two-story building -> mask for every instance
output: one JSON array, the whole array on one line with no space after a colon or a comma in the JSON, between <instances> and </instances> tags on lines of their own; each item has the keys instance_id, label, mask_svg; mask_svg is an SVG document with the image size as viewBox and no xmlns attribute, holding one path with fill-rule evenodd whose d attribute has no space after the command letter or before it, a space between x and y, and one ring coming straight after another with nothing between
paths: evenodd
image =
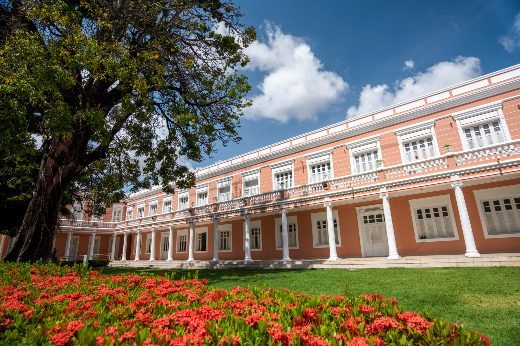
<instances>
[{"instance_id":1,"label":"two-story building","mask_svg":"<svg viewBox=\"0 0 520 346\"><path fill-rule=\"evenodd\" d=\"M392 260L409 255L432 254L464 254L471 258L487 252L514 252L520 249L520 64L473 80L288 139L198 170L196 186L188 190L176 190L175 195L167 195L158 187L131 194L123 201L110 207L102 219L88 219L80 205L74 206L76 221L63 220L62 232L55 240L58 256L73 259L84 256L130 260L165 260L169 261L278 259L282 260L320 258L332 260L339 258L385 256ZM11 240L1 237L0 250L5 254Z\"/></svg>"}]
</instances>

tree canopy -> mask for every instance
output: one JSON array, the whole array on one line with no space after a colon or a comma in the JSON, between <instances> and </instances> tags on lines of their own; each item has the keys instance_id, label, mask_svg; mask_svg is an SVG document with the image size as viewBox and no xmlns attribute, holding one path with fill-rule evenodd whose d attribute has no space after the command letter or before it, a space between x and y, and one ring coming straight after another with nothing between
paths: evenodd
<instances>
[{"instance_id":1,"label":"tree canopy","mask_svg":"<svg viewBox=\"0 0 520 346\"><path fill-rule=\"evenodd\" d=\"M39 169L32 198L13 251L6 259L31 260L47 256L46 245L32 249L33 255L27 255L32 236L47 238L53 235L64 191L72 186L73 196L90 202L96 214L101 214L105 206L123 198L125 187L130 186L132 190L162 184L165 190L172 193L171 181L180 189L194 186L195 173L187 168L185 159L198 162L215 152L216 144L240 141L237 131L243 109L252 103L245 97L250 88L246 78L237 69L249 61L243 50L257 37L253 27L246 28L238 21L243 14L231 3L214 0L43 0L14 0L8 3L2 2L0 13L0 143L2 160L26 157L34 140L41 141ZM225 28L229 35L218 34L216 27Z\"/></svg>"}]
</instances>

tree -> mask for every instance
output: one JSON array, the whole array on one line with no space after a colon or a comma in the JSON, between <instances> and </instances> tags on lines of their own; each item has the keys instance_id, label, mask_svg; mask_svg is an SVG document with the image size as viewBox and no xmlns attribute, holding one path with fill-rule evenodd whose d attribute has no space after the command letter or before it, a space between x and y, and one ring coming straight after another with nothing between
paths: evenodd
<instances>
[{"instance_id":1,"label":"tree","mask_svg":"<svg viewBox=\"0 0 520 346\"><path fill-rule=\"evenodd\" d=\"M232 3L209 0L13 0L1 5L0 32L0 145L3 149L0 157L21 157L26 154L27 143L34 139L41 139L41 156L35 189L13 247L3 260L20 261L50 260L52 242L65 190L73 187L74 197L88 201L96 214L124 195L124 187L131 186L132 190L161 184L166 192L173 192L172 181L179 189L194 186L195 173L186 166L184 159L200 161L215 151L217 142L227 143L240 141L237 129L244 108L252 104L245 96L250 89L246 77L237 72L239 65L245 66L249 60L242 50L257 38L253 27L245 28L238 22L242 14ZM230 34L217 34L215 27L225 27Z\"/></svg>"}]
</instances>

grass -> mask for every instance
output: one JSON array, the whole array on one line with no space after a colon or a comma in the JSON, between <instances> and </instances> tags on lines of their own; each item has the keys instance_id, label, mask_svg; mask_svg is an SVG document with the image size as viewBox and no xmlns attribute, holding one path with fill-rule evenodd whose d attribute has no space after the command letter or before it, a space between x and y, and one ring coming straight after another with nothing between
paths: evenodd
<instances>
[{"instance_id":1,"label":"grass","mask_svg":"<svg viewBox=\"0 0 520 346\"><path fill-rule=\"evenodd\" d=\"M478 330L489 337L493 345L520 346L520 267L494 267L492 268L452 268L406 269L399 268L385 269L368 269L351 271L342 269L324 270L251 270L245 269L223 270L198 270L198 277L208 279L208 285L216 287L230 289L236 286L245 286L263 285L279 289L285 288L296 292L318 295L325 294L330 295L343 294L345 284L357 295L368 293L378 293L385 297L395 297L408 311L423 312L428 311L433 316L461 324L472 330ZM148 269L143 271L159 274L174 271L179 278L188 274L194 275L194 270L160 270ZM106 275L136 272L134 268L104 268L102 273Z\"/></svg>"}]
</instances>

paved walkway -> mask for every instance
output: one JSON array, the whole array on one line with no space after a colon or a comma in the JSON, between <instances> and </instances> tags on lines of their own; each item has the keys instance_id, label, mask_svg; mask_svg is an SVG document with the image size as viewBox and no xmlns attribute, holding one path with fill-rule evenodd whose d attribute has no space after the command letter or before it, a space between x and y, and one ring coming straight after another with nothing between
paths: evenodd
<instances>
[{"instance_id":1,"label":"paved walkway","mask_svg":"<svg viewBox=\"0 0 520 346\"><path fill-rule=\"evenodd\" d=\"M148 268L165 269L231 269L236 268L259 269L327 269L338 268L345 269L388 268L396 267L405 268L461 267L488 267L511 266L520 266L520 253L491 253L487 254L483 254L478 258L470 258L466 257L462 254L440 255L416 256L405 256L397 260L389 260L383 257L359 258L347 258L334 261L328 261L325 259L294 259L288 262L283 262L279 260L254 260L249 262L234 260L222 260L216 263L209 261L195 261L191 262L183 261L171 261L157 260L153 261L143 260L136 261L132 260L110 262L110 267Z\"/></svg>"}]
</instances>

